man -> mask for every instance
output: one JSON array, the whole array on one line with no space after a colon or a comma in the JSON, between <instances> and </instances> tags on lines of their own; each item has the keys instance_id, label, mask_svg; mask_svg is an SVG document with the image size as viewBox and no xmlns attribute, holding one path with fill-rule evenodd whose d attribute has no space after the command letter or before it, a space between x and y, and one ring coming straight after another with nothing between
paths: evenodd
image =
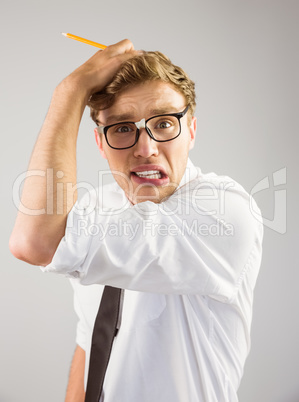
<instances>
[{"instance_id":1,"label":"man","mask_svg":"<svg viewBox=\"0 0 299 402\"><path fill-rule=\"evenodd\" d=\"M124 289L120 319L120 328L115 338L100 401L178 401L234 402L238 400L237 392L250 344L250 328L254 288L261 260L262 227L250 212L250 198L243 188L229 177L204 174L188 160L188 153L194 144L196 129L194 84L183 71L158 52L136 52L130 41L125 40L96 54L61 83L55 90L49 111L32 155L29 169L53 170L53 212L30 216L19 213L9 246L15 256L34 265L41 265L46 272L61 273L71 278L75 291L75 307L80 319L77 340L78 344L71 371L67 400L79 401L84 399L83 374L85 360L85 385L88 370L92 328L104 284ZM67 191L76 181L76 138L83 111L87 103L91 108L91 115L97 125L95 136L100 153L108 162L116 182L92 192L73 207L73 198L69 199ZM46 177L28 175L22 197L22 205L37 211L47 212L47 188ZM58 192L63 184L64 194ZM64 206L58 203L63 198Z\"/></svg>"}]
</instances>

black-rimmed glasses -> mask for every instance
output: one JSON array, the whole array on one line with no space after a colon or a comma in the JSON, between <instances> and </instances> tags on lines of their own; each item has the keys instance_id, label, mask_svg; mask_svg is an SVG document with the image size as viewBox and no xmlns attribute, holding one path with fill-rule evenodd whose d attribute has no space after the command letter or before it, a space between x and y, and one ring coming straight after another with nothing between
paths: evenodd
<instances>
[{"instance_id":1,"label":"black-rimmed glasses","mask_svg":"<svg viewBox=\"0 0 299 402\"><path fill-rule=\"evenodd\" d=\"M114 149L125 149L133 147L137 142L139 138L141 128L145 128L150 138L158 142L165 142L170 141L178 137L181 132L181 124L180 120L187 112L190 106L187 106L182 112L169 114L165 114L154 116L146 120L144 118L137 122L122 122L106 126L98 126L97 130L99 134L104 134L108 145Z\"/></svg>"}]
</instances>

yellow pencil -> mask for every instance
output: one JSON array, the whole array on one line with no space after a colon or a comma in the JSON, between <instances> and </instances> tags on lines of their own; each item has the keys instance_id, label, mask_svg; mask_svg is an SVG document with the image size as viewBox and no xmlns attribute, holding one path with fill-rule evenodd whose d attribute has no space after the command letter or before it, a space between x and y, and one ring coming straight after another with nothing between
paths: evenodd
<instances>
[{"instance_id":1,"label":"yellow pencil","mask_svg":"<svg viewBox=\"0 0 299 402\"><path fill-rule=\"evenodd\" d=\"M75 35L68 33L63 33L61 34L67 37L81 42L101 49L105 49L107 46L104 45L96 42L91 41Z\"/></svg>"}]
</instances>

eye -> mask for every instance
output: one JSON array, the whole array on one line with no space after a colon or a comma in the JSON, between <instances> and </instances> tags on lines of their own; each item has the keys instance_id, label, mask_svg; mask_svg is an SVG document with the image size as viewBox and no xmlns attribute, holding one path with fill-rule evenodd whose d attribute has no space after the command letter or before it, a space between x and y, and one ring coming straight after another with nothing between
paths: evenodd
<instances>
[{"instance_id":1,"label":"eye","mask_svg":"<svg viewBox=\"0 0 299 402\"><path fill-rule=\"evenodd\" d=\"M156 127L158 129L166 129L170 127L171 127L172 124L168 121L161 121L163 122L159 122Z\"/></svg>"},{"instance_id":2,"label":"eye","mask_svg":"<svg viewBox=\"0 0 299 402\"><path fill-rule=\"evenodd\" d=\"M130 132L132 131L131 127L127 126L119 126L116 131L119 132L125 133Z\"/></svg>"},{"instance_id":3,"label":"eye","mask_svg":"<svg viewBox=\"0 0 299 402\"><path fill-rule=\"evenodd\" d=\"M130 133L136 130L132 127L132 125L124 124L120 124L113 127L113 132L118 134L119 133Z\"/></svg>"}]
</instances>

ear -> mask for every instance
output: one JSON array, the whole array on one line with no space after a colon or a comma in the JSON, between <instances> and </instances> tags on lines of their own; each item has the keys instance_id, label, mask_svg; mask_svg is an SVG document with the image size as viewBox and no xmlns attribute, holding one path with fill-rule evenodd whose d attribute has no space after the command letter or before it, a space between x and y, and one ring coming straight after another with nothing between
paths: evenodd
<instances>
[{"instance_id":1,"label":"ear","mask_svg":"<svg viewBox=\"0 0 299 402\"><path fill-rule=\"evenodd\" d=\"M189 150L191 150L194 146L196 134L197 124L197 118L193 116L192 119L191 124L189 128L190 132L190 137Z\"/></svg>"},{"instance_id":2,"label":"ear","mask_svg":"<svg viewBox=\"0 0 299 402\"><path fill-rule=\"evenodd\" d=\"M101 155L104 159L107 159L105 152L103 148L102 139L101 135L99 134L96 128L94 129L95 139Z\"/></svg>"}]
</instances>

